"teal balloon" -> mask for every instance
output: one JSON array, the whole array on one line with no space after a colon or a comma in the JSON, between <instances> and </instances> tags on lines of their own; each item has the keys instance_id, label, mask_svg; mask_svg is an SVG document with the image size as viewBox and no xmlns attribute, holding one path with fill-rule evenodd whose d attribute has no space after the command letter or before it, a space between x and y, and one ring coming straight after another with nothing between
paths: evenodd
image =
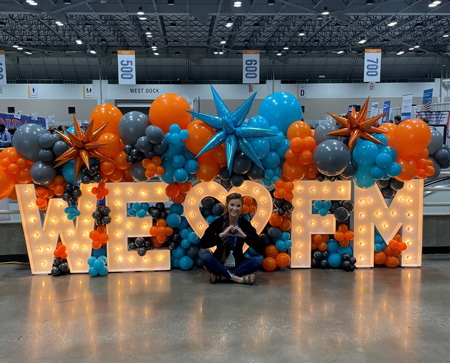
<instances>
[{"instance_id":1,"label":"teal balloon","mask_svg":"<svg viewBox=\"0 0 450 363\"><path fill-rule=\"evenodd\" d=\"M257 115L250 118L247 123L247 126L255 127L260 128L267 128L267 130L270 126L270 125L267 119L264 117L260 115Z\"/></svg>"},{"instance_id":2,"label":"teal balloon","mask_svg":"<svg viewBox=\"0 0 450 363\"><path fill-rule=\"evenodd\" d=\"M194 265L194 261L189 257L187 256L183 256L179 261L179 265L181 269L187 271L185 270L190 270L193 266Z\"/></svg>"},{"instance_id":3,"label":"teal balloon","mask_svg":"<svg viewBox=\"0 0 450 363\"><path fill-rule=\"evenodd\" d=\"M392 178L399 176L402 170L400 164L396 162L393 162L391 166L386 169L386 174L390 177L394 177Z\"/></svg>"},{"instance_id":4,"label":"teal balloon","mask_svg":"<svg viewBox=\"0 0 450 363\"><path fill-rule=\"evenodd\" d=\"M279 130L286 134L289 127L293 122L298 121L302 119L302 107L296 97L288 93L283 92L279 92L270 95L263 100L260 106L258 113L262 117L266 118L271 126L277 126Z\"/></svg>"},{"instance_id":5,"label":"teal balloon","mask_svg":"<svg viewBox=\"0 0 450 363\"><path fill-rule=\"evenodd\" d=\"M361 142L359 138L355 148L357 152L353 154L353 157L359 165L369 165L374 164L377 156L379 152L378 148L374 142L363 140Z\"/></svg>"},{"instance_id":6,"label":"teal balloon","mask_svg":"<svg viewBox=\"0 0 450 363\"><path fill-rule=\"evenodd\" d=\"M70 160L70 161L64 164L62 171L63 178L68 182L74 184L78 184L81 180L81 173L80 173L78 178L76 181L74 180L75 176L75 162L74 160Z\"/></svg>"},{"instance_id":7,"label":"teal balloon","mask_svg":"<svg viewBox=\"0 0 450 363\"><path fill-rule=\"evenodd\" d=\"M330 266L334 268L338 268L340 265L342 261L341 255L337 253L331 253L329 257L328 258L328 262Z\"/></svg>"}]
</instances>

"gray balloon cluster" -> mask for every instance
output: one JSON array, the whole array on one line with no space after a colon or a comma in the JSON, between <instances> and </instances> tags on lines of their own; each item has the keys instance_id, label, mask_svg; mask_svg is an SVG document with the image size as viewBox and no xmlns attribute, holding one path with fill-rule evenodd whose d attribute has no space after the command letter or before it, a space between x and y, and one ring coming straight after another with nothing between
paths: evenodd
<instances>
[{"instance_id":1,"label":"gray balloon cluster","mask_svg":"<svg viewBox=\"0 0 450 363\"><path fill-rule=\"evenodd\" d=\"M342 142L338 140L325 140L318 145L314 151L313 158L314 164L319 171L323 174L327 176L335 176L340 174L347 167L351 160L351 155L350 151L346 145Z\"/></svg>"},{"instance_id":2,"label":"gray balloon cluster","mask_svg":"<svg viewBox=\"0 0 450 363\"><path fill-rule=\"evenodd\" d=\"M39 141L40 136L46 133L46 130L42 126L35 124L25 124L19 127L16 131L13 138L13 145L19 155L30 161L34 161L35 162L40 160L39 153L41 147Z\"/></svg>"},{"instance_id":3,"label":"gray balloon cluster","mask_svg":"<svg viewBox=\"0 0 450 363\"><path fill-rule=\"evenodd\" d=\"M48 185L56 176L56 172L51 163L41 162L43 161L36 161L32 166L30 170L30 175L34 183L41 185Z\"/></svg>"},{"instance_id":4,"label":"gray balloon cluster","mask_svg":"<svg viewBox=\"0 0 450 363\"><path fill-rule=\"evenodd\" d=\"M433 154L441 148L442 148L443 141L443 137L441 133L436 129L432 127L430 127L431 134L431 138L429 143L427 147L429 154L431 155Z\"/></svg>"},{"instance_id":5,"label":"gray balloon cluster","mask_svg":"<svg viewBox=\"0 0 450 363\"><path fill-rule=\"evenodd\" d=\"M439 177L441 170L450 167L450 146L442 144L444 139L441 133L436 129L430 126L431 134L431 139L427 147L429 153L429 157L433 162L433 166L436 172L425 180L430 181L434 180Z\"/></svg>"},{"instance_id":6,"label":"gray balloon cluster","mask_svg":"<svg viewBox=\"0 0 450 363\"><path fill-rule=\"evenodd\" d=\"M314 133L314 137L316 141L317 146L318 145L325 140L338 139L338 137L336 136L331 136L326 134L330 133L330 132L338 130L338 128L334 122L328 121L328 122L321 124L315 128Z\"/></svg>"},{"instance_id":7,"label":"gray balloon cluster","mask_svg":"<svg viewBox=\"0 0 450 363\"><path fill-rule=\"evenodd\" d=\"M150 124L149 118L144 114L140 112L136 111L132 111L125 114L120 121L118 129L120 137L125 144L135 145L141 136L145 135L145 130Z\"/></svg>"}]
</instances>

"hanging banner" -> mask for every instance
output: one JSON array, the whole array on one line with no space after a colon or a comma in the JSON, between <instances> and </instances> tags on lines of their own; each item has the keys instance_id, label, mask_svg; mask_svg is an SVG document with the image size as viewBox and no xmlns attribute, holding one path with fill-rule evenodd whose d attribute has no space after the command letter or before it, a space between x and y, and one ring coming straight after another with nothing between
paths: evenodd
<instances>
[{"instance_id":1,"label":"hanging banner","mask_svg":"<svg viewBox=\"0 0 450 363\"><path fill-rule=\"evenodd\" d=\"M381 49L365 49L364 70L364 82L380 82L381 64Z\"/></svg>"},{"instance_id":2,"label":"hanging banner","mask_svg":"<svg viewBox=\"0 0 450 363\"><path fill-rule=\"evenodd\" d=\"M402 116L402 121L407 119L411 118L412 108L412 104L413 94L406 94L408 95L403 95L402 109L401 113L402 111L401 118Z\"/></svg>"},{"instance_id":3,"label":"hanging banner","mask_svg":"<svg viewBox=\"0 0 450 363\"><path fill-rule=\"evenodd\" d=\"M246 84L250 83L253 84L259 84L260 80L260 75L259 77L260 69L260 50L243 50L243 83Z\"/></svg>"},{"instance_id":4,"label":"hanging banner","mask_svg":"<svg viewBox=\"0 0 450 363\"><path fill-rule=\"evenodd\" d=\"M424 90L422 104L422 111L431 111L431 105L432 101L433 89L426 89L428 90Z\"/></svg>"},{"instance_id":5,"label":"hanging banner","mask_svg":"<svg viewBox=\"0 0 450 363\"><path fill-rule=\"evenodd\" d=\"M23 125L28 123L32 123L37 124L47 129L47 123L45 117L41 117L33 118L32 116L28 115L22 115L19 117L15 117L14 114L0 113L0 124L4 124L5 125L7 129L12 128L17 128Z\"/></svg>"},{"instance_id":6,"label":"hanging banner","mask_svg":"<svg viewBox=\"0 0 450 363\"><path fill-rule=\"evenodd\" d=\"M376 102L372 102L371 111L371 117L377 116L378 114L378 112L379 102L375 101Z\"/></svg>"},{"instance_id":7,"label":"hanging banner","mask_svg":"<svg viewBox=\"0 0 450 363\"><path fill-rule=\"evenodd\" d=\"M6 72L6 67L5 52L4 50L0 50L0 85L5 84L7 83Z\"/></svg>"},{"instance_id":8,"label":"hanging banner","mask_svg":"<svg viewBox=\"0 0 450 363\"><path fill-rule=\"evenodd\" d=\"M390 105L391 101L385 101L383 107L383 113L385 113L385 114L382 119L382 123L386 123L388 122L390 118L389 119L390 111Z\"/></svg>"},{"instance_id":9,"label":"hanging banner","mask_svg":"<svg viewBox=\"0 0 450 363\"><path fill-rule=\"evenodd\" d=\"M117 54L118 54L118 84L130 84L135 85L136 83L135 56L135 51L127 50L119 50Z\"/></svg>"}]
</instances>

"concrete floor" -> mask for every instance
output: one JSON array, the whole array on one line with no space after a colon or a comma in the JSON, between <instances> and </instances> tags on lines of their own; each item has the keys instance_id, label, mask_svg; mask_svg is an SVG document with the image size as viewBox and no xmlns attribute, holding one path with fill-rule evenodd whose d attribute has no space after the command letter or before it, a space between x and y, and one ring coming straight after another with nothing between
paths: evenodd
<instances>
[{"instance_id":1,"label":"concrete floor","mask_svg":"<svg viewBox=\"0 0 450 363\"><path fill-rule=\"evenodd\" d=\"M272 273L258 273L256 287L224 283L210 286L206 271L195 270L190 272L115 273L103 278L92 278L88 275L46 276L31 276L28 266L0 265L0 362L59 362L249 362L392 362L429 363L448 362L450 351L450 255L424 255L423 268L401 269L361 269L351 273L335 270L285 270Z\"/></svg>"}]
</instances>

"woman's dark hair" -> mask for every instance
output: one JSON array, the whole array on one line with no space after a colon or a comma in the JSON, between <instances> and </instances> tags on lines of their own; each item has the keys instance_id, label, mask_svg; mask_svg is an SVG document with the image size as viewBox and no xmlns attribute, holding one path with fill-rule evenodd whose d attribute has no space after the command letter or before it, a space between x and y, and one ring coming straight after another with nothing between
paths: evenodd
<instances>
[{"instance_id":1,"label":"woman's dark hair","mask_svg":"<svg viewBox=\"0 0 450 363\"><path fill-rule=\"evenodd\" d=\"M230 201L235 199L239 199L243 205L243 198L241 194L239 193L230 193L226 198L226 204L225 209L223 214L224 218L224 223L222 227L222 229L224 229L228 226L229 220L228 211L227 206Z\"/></svg>"}]
</instances>

